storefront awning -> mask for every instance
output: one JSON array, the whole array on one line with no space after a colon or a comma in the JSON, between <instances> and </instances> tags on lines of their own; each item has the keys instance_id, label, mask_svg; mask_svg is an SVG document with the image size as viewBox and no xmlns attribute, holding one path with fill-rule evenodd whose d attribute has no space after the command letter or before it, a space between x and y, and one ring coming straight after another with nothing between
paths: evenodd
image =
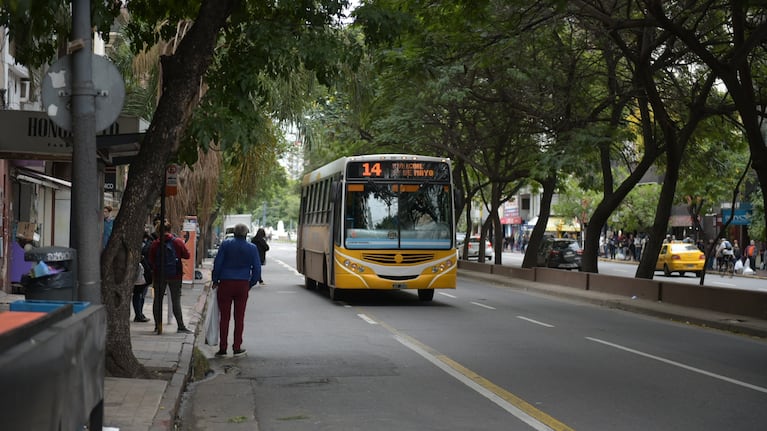
<instances>
[{"instance_id":1,"label":"storefront awning","mask_svg":"<svg viewBox=\"0 0 767 431\"><path fill-rule=\"evenodd\" d=\"M693 222L690 215L672 215L669 219L669 226L674 227L689 227L693 226Z\"/></svg>"},{"instance_id":2,"label":"storefront awning","mask_svg":"<svg viewBox=\"0 0 767 431\"><path fill-rule=\"evenodd\" d=\"M0 158L9 159L40 160L56 160L69 161L72 157L72 134L53 123L45 112L36 111L0 110L0 128L3 132L0 136ZM136 117L120 116L113 125L97 134L97 150L100 157L108 164L116 164L127 163L138 151L143 134L149 123Z\"/></svg>"},{"instance_id":3,"label":"storefront awning","mask_svg":"<svg viewBox=\"0 0 767 431\"><path fill-rule=\"evenodd\" d=\"M18 168L16 168L16 173L15 178L18 180L40 185L49 188L57 190L67 189L71 189L71 182L54 177L49 176L33 170Z\"/></svg>"},{"instance_id":4,"label":"storefront awning","mask_svg":"<svg viewBox=\"0 0 767 431\"><path fill-rule=\"evenodd\" d=\"M729 225L735 225L746 226L750 225L751 213L751 208L737 208L734 212L730 209L721 209L721 224L726 223L732 214L732 219Z\"/></svg>"},{"instance_id":5,"label":"storefront awning","mask_svg":"<svg viewBox=\"0 0 767 431\"><path fill-rule=\"evenodd\" d=\"M547 221L546 232L580 232L581 230L579 226L573 224L567 223L564 217L550 216ZM534 217L528 221L527 226L532 229L538 221L539 217Z\"/></svg>"}]
</instances>

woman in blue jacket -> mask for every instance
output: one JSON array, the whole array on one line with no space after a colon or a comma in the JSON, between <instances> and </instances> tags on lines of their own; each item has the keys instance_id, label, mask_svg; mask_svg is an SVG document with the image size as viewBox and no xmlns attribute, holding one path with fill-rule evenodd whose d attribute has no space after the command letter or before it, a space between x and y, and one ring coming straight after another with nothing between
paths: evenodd
<instances>
[{"instance_id":1,"label":"woman in blue jacket","mask_svg":"<svg viewBox=\"0 0 767 431\"><path fill-rule=\"evenodd\" d=\"M217 289L217 297L220 313L220 335L219 350L215 356L223 356L227 355L229 325L232 303L234 303L234 334L232 347L234 356L241 356L245 354L246 350L242 348L242 337L244 325L244 319L249 290L261 279L261 264L257 247L253 244L247 241L246 236L249 230L245 224L237 224L234 228L234 237L222 243L215 258L212 274L213 289Z\"/></svg>"}]
</instances>

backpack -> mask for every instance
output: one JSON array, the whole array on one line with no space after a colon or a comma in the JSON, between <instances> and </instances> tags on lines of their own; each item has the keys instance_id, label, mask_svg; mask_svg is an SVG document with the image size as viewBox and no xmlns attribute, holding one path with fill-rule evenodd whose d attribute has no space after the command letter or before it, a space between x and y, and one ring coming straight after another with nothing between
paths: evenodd
<instances>
[{"instance_id":1,"label":"backpack","mask_svg":"<svg viewBox=\"0 0 767 431\"><path fill-rule=\"evenodd\" d=\"M167 276L177 276L180 272L180 261L177 256L175 248L173 244L174 240L173 239L169 239L164 242L165 246L165 252L164 261L162 265L162 269L166 277ZM160 248L158 247L156 251L155 262L160 262Z\"/></svg>"}]
</instances>

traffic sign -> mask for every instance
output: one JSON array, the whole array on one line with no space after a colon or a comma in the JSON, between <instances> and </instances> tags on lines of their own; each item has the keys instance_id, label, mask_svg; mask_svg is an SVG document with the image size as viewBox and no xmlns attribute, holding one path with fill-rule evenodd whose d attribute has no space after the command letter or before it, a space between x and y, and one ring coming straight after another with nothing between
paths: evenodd
<instances>
[{"instance_id":1,"label":"traffic sign","mask_svg":"<svg viewBox=\"0 0 767 431\"><path fill-rule=\"evenodd\" d=\"M171 164L166 168L165 187L165 196L175 196L178 191L178 178L179 166L176 164Z\"/></svg>"},{"instance_id":2,"label":"traffic sign","mask_svg":"<svg viewBox=\"0 0 767 431\"><path fill-rule=\"evenodd\" d=\"M96 131L104 130L112 124L118 117L122 109L125 98L125 86L123 80L114 64L102 56L92 54L92 80L94 89L96 93L95 102L95 123ZM45 110L53 122L60 127L68 131L72 131L72 116L71 109L72 81L71 56L67 55L58 59L48 70L42 82L42 99Z\"/></svg>"}]
</instances>

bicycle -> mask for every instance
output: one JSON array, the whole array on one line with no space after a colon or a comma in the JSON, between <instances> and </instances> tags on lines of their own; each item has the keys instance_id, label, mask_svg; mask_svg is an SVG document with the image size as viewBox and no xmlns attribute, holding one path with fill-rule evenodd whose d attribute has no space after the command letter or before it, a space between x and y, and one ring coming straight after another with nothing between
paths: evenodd
<instances>
[{"instance_id":1,"label":"bicycle","mask_svg":"<svg viewBox=\"0 0 767 431\"><path fill-rule=\"evenodd\" d=\"M726 272L730 277L734 276L735 271L734 268L734 256L726 254L719 259L718 266L718 270L723 278Z\"/></svg>"}]
</instances>

